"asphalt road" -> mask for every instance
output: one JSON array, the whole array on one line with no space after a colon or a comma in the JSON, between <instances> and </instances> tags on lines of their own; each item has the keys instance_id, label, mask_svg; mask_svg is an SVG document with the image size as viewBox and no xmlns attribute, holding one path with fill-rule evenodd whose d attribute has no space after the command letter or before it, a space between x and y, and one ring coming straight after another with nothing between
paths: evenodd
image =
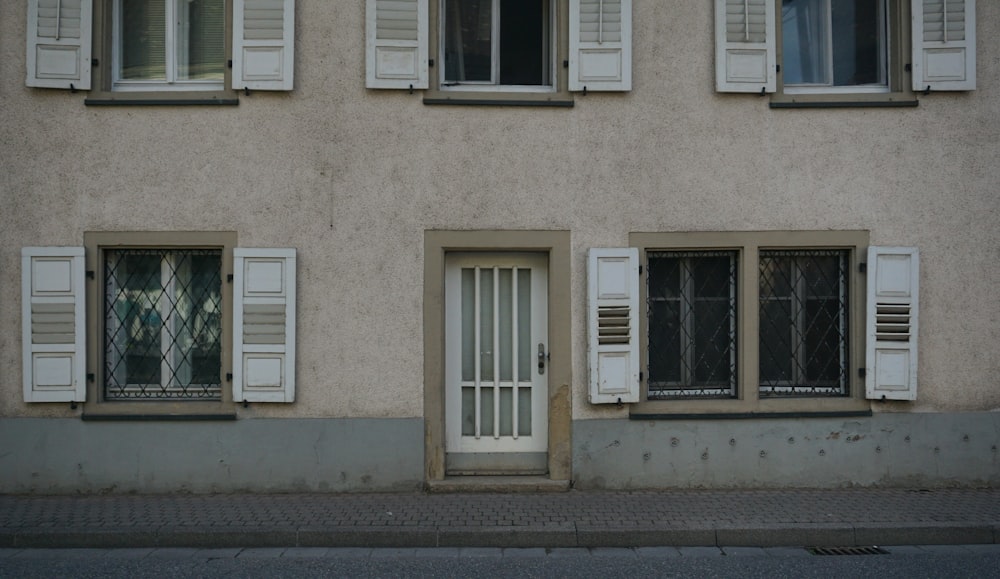
<instances>
[{"instance_id":1,"label":"asphalt road","mask_svg":"<svg viewBox=\"0 0 1000 579\"><path fill-rule=\"evenodd\" d=\"M522 577L623 578L658 577L823 578L827 577L976 578L1000 577L1000 545L970 545L962 546L918 546L884 547L888 554L819 556L800 548L712 548L708 547L624 549L235 549L0 549L0 578L183 577L444 577Z\"/></svg>"}]
</instances>

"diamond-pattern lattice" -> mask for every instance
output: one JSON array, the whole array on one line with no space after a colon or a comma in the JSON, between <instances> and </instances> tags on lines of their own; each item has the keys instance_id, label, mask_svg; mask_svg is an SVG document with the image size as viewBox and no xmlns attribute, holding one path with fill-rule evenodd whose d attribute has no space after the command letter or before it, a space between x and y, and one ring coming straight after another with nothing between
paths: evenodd
<instances>
[{"instance_id":1,"label":"diamond-pattern lattice","mask_svg":"<svg viewBox=\"0 0 1000 579\"><path fill-rule=\"evenodd\" d=\"M848 307L847 274L848 252L839 250L761 250L760 255L759 300L759 364L761 396L812 395L846 395L848 382Z\"/></svg>"},{"instance_id":2,"label":"diamond-pattern lattice","mask_svg":"<svg viewBox=\"0 0 1000 579\"><path fill-rule=\"evenodd\" d=\"M647 261L648 363L648 399L687 397L731 397L736 395L736 253L727 251L706 252L649 252Z\"/></svg>"},{"instance_id":3,"label":"diamond-pattern lattice","mask_svg":"<svg viewBox=\"0 0 1000 579\"><path fill-rule=\"evenodd\" d=\"M221 251L201 249L177 250L153 249L105 250L105 348L105 399L219 399L221 392Z\"/></svg>"}]
</instances>

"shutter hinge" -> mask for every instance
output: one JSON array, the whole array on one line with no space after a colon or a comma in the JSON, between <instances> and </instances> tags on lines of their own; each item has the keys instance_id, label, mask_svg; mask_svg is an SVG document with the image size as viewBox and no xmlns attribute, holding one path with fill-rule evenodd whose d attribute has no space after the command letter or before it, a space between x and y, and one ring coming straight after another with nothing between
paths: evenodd
<instances>
[{"instance_id":1,"label":"shutter hinge","mask_svg":"<svg viewBox=\"0 0 1000 579\"><path fill-rule=\"evenodd\" d=\"M780 64L776 64L776 72L779 73L781 72L781 66Z\"/></svg>"},{"instance_id":2,"label":"shutter hinge","mask_svg":"<svg viewBox=\"0 0 1000 579\"><path fill-rule=\"evenodd\" d=\"M859 273L863 274L867 272L867 266L866 262L860 262L858 266Z\"/></svg>"},{"instance_id":3,"label":"shutter hinge","mask_svg":"<svg viewBox=\"0 0 1000 579\"><path fill-rule=\"evenodd\" d=\"M97 379L94 373L87 373L86 376L86 380L89 382L93 382Z\"/></svg>"},{"instance_id":4,"label":"shutter hinge","mask_svg":"<svg viewBox=\"0 0 1000 579\"><path fill-rule=\"evenodd\" d=\"M228 283L232 283L234 280L234 274L227 274L227 281Z\"/></svg>"},{"instance_id":5,"label":"shutter hinge","mask_svg":"<svg viewBox=\"0 0 1000 579\"><path fill-rule=\"evenodd\" d=\"M93 58L91 61L92 66L95 67L99 66L99 59Z\"/></svg>"},{"instance_id":6,"label":"shutter hinge","mask_svg":"<svg viewBox=\"0 0 1000 579\"><path fill-rule=\"evenodd\" d=\"M640 370L639 377L640 382L642 382L644 379L644 373L641 371Z\"/></svg>"},{"instance_id":7,"label":"shutter hinge","mask_svg":"<svg viewBox=\"0 0 1000 579\"><path fill-rule=\"evenodd\" d=\"M638 271L640 276L642 276L643 272L643 266L640 264L638 267Z\"/></svg>"},{"instance_id":8,"label":"shutter hinge","mask_svg":"<svg viewBox=\"0 0 1000 579\"><path fill-rule=\"evenodd\" d=\"M95 279L95 271L93 270L86 270L85 274L87 279L91 279L91 280Z\"/></svg>"},{"instance_id":9,"label":"shutter hinge","mask_svg":"<svg viewBox=\"0 0 1000 579\"><path fill-rule=\"evenodd\" d=\"M231 373L227 373L226 376L226 381L228 382L232 382L233 376L233 374Z\"/></svg>"},{"instance_id":10,"label":"shutter hinge","mask_svg":"<svg viewBox=\"0 0 1000 579\"><path fill-rule=\"evenodd\" d=\"M563 63L563 68L569 68L569 62L568 60L564 60Z\"/></svg>"},{"instance_id":11,"label":"shutter hinge","mask_svg":"<svg viewBox=\"0 0 1000 579\"><path fill-rule=\"evenodd\" d=\"M227 67L230 69L234 68L233 67L233 63L232 59L228 59L230 60L227 60Z\"/></svg>"},{"instance_id":12,"label":"shutter hinge","mask_svg":"<svg viewBox=\"0 0 1000 579\"><path fill-rule=\"evenodd\" d=\"M859 378L866 378L866 368L862 367L858 369L858 374Z\"/></svg>"},{"instance_id":13,"label":"shutter hinge","mask_svg":"<svg viewBox=\"0 0 1000 579\"><path fill-rule=\"evenodd\" d=\"M428 63L429 67L433 68L435 65L434 59L432 58L428 60Z\"/></svg>"},{"instance_id":14,"label":"shutter hinge","mask_svg":"<svg viewBox=\"0 0 1000 579\"><path fill-rule=\"evenodd\" d=\"M909 73L912 72L912 64L910 63L906 63L904 66L904 68L905 72Z\"/></svg>"}]
</instances>

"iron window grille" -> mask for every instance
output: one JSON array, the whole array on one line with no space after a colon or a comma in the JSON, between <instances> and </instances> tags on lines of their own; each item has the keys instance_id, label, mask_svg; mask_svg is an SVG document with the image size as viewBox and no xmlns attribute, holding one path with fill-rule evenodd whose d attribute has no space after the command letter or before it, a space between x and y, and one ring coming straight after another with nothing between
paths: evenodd
<instances>
[{"instance_id":1,"label":"iron window grille","mask_svg":"<svg viewBox=\"0 0 1000 579\"><path fill-rule=\"evenodd\" d=\"M647 385L647 399L652 400L687 398L731 398L736 396L737 364L736 329L737 295L737 251L672 251L647 253L648 378Z\"/></svg>"},{"instance_id":2,"label":"iron window grille","mask_svg":"<svg viewBox=\"0 0 1000 579\"><path fill-rule=\"evenodd\" d=\"M108 400L219 400L221 396L221 292L221 249L124 249L105 251L104 284L104 398Z\"/></svg>"},{"instance_id":3,"label":"iron window grille","mask_svg":"<svg viewBox=\"0 0 1000 579\"><path fill-rule=\"evenodd\" d=\"M790 396L848 396L848 250L760 250L759 281L759 397Z\"/></svg>"}]
</instances>

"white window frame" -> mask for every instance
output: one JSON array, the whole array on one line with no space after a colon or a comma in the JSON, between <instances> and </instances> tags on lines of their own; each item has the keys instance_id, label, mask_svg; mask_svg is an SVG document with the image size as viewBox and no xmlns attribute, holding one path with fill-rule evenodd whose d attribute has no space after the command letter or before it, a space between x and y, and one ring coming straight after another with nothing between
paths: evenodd
<instances>
[{"instance_id":1,"label":"white window frame","mask_svg":"<svg viewBox=\"0 0 1000 579\"><path fill-rule=\"evenodd\" d=\"M446 27L446 0L437 0L438 14L438 45L437 56L439 64L438 89L444 92L507 92L530 93L552 93L557 91L557 57L558 37L557 12L560 8L557 0L545 0L549 3L548 16L548 69L549 73L548 84L542 85L507 85L499 84L500 51L500 0L492 0L491 17L491 75L492 81L464 81L458 84L446 80L445 52L447 40Z\"/></svg>"},{"instance_id":2,"label":"white window frame","mask_svg":"<svg viewBox=\"0 0 1000 579\"><path fill-rule=\"evenodd\" d=\"M788 94L874 94L891 92L889 68L890 68L891 43L890 12L889 0L879 0L879 19L882 33L879 48L880 59L879 66L879 75L882 80L879 84L840 86L833 85L833 55L832 0L823 0L825 5L825 29L826 52L825 72L828 76L828 82L823 84L783 84L783 93ZM777 0L779 4L776 16L780 38L784 37L784 22L782 6L782 0ZM783 42L781 63L784 71L785 52Z\"/></svg>"},{"instance_id":3,"label":"white window frame","mask_svg":"<svg viewBox=\"0 0 1000 579\"><path fill-rule=\"evenodd\" d=\"M113 0L112 13L112 32L110 36L112 61L111 76L111 90L116 92L143 91L222 91L226 84L225 65L223 78L218 80L176 80L177 71L178 15L177 7L178 3L186 0L164 0L166 22L173 24L165 26L165 64L166 76L165 80L128 80L120 78L122 55L122 0ZM227 20L231 18L231 4L224 1ZM228 50L229 40L224 26L222 33L224 43Z\"/></svg>"}]
</instances>

